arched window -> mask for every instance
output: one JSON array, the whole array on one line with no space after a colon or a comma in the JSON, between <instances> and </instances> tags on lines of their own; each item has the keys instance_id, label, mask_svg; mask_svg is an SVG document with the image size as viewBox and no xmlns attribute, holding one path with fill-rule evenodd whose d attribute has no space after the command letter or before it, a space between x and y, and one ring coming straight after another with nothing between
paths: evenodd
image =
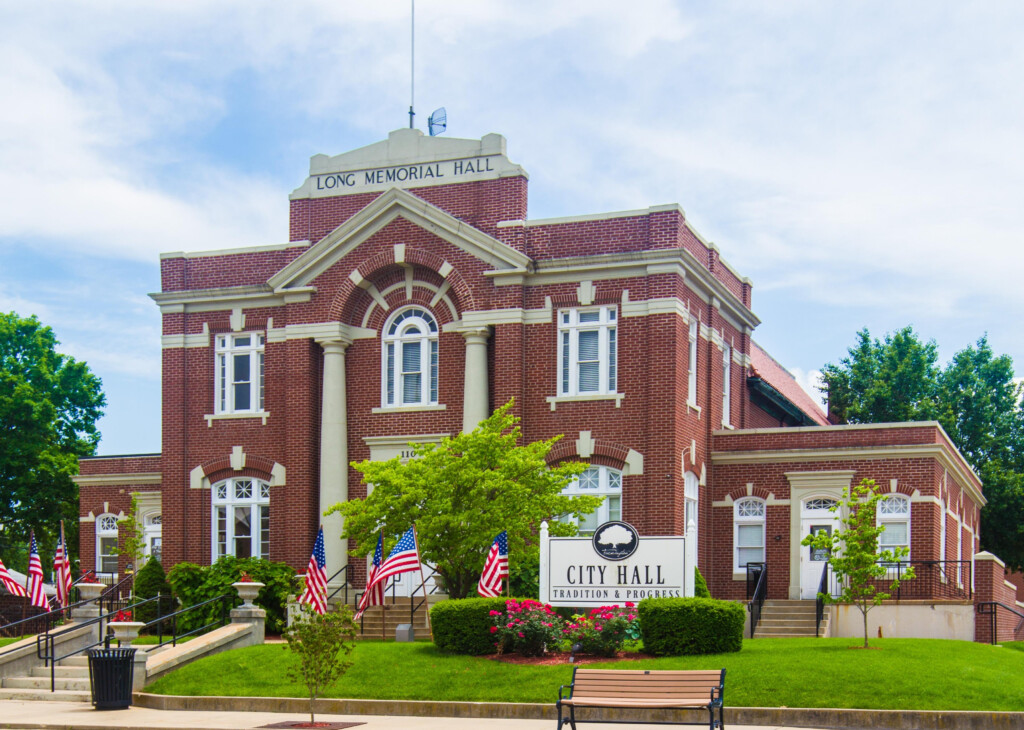
<instances>
[{"instance_id":1,"label":"arched window","mask_svg":"<svg viewBox=\"0 0 1024 730\"><path fill-rule=\"evenodd\" d=\"M413 405L436 405L438 401L438 326L433 316L423 308L413 307L400 310L390 317L384 327L382 363L382 402L385 407L397 407Z\"/></svg>"},{"instance_id":2,"label":"arched window","mask_svg":"<svg viewBox=\"0 0 1024 730\"><path fill-rule=\"evenodd\" d=\"M101 573L117 574L118 569L118 556L116 551L118 546L118 521L116 516L112 514L103 514L97 517L95 524L96 534L96 572Z\"/></svg>"},{"instance_id":3,"label":"arched window","mask_svg":"<svg viewBox=\"0 0 1024 730\"><path fill-rule=\"evenodd\" d=\"M583 516L577 524L580 534L592 534L597 527L605 522L621 520L622 472L606 466L590 466L575 480L566 487L563 493L569 495L605 496L604 500L595 512ZM571 516L569 521L576 521Z\"/></svg>"},{"instance_id":4,"label":"arched window","mask_svg":"<svg viewBox=\"0 0 1024 730\"><path fill-rule=\"evenodd\" d=\"M888 495L878 502L876 518L878 525L886 528L879 536L878 548L880 552L890 550L905 548L908 553L900 560L909 560L910 540L910 500L904 495Z\"/></svg>"},{"instance_id":5,"label":"arched window","mask_svg":"<svg viewBox=\"0 0 1024 730\"><path fill-rule=\"evenodd\" d=\"M144 527L145 553L148 558L152 558L162 563L162 515L158 513L146 515L144 522Z\"/></svg>"},{"instance_id":6,"label":"arched window","mask_svg":"<svg viewBox=\"0 0 1024 730\"><path fill-rule=\"evenodd\" d=\"M685 514L684 516L683 535L687 534L691 520L694 525L694 533L695 545L699 547L699 541L696 540L697 536L699 521L699 480L695 473L685 471L684 478Z\"/></svg>"},{"instance_id":7,"label":"arched window","mask_svg":"<svg viewBox=\"0 0 1024 730\"><path fill-rule=\"evenodd\" d=\"M239 558L257 557L269 558L269 485L265 482L247 477L229 479L215 484L211 490L213 494L212 516L213 544L212 557L214 561L225 555L233 555Z\"/></svg>"},{"instance_id":8,"label":"arched window","mask_svg":"<svg viewBox=\"0 0 1024 730\"><path fill-rule=\"evenodd\" d=\"M736 572L743 572L748 563L763 563L765 559L765 526L766 506L764 501L758 498L747 497L736 501L734 505L734 568Z\"/></svg>"}]
</instances>

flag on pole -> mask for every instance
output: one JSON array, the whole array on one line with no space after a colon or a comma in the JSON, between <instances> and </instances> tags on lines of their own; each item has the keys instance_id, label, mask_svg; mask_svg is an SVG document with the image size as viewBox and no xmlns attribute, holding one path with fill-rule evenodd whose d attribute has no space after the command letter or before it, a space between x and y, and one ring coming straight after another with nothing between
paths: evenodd
<instances>
[{"instance_id":1,"label":"flag on pole","mask_svg":"<svg viewBox=\"0 0 1024 730\"><path fill-rule=\"evenodd\" d=\"M30 605L48 610L50 609L44 591L44 579L41 560L38 551L38 547L33 531L30 538L30 553L28 571Z\"/></svg>"},{"instance_id":2,"label":"flag on pole","mask_svg":"<svg viewBox=\"0 0 1024 730\"><path fill-rule=\"evenodd\" d=\"M0 559L0 581L11 595L22 597L27 597L25 588L12 577Z\"/></svg>"},{"instance_id":3,"label":"flag on pole","mask_svg":"<svg viewBox=\"0 0 1024 730\"><path fill-rule=\"evenodd\" d=\"M327 586L326 563L323 530L321 525L313 549L305 578L306 586L304 592L299 600L300 604L310 604L316 612L322 615L326 613L327 605Z\"/></svg>"},{"instance_id":4,"label":"flag on pole","mask_svg":"<svg viewBox=\"0 0 1024 730\"><path fill-rule=\"evenodd\" d=\"M503 531L494 540L487 556L478 586L478 593L484 597L497 597L501 594L503 578L507 578L509 574L508 565L508 540L507 531Z\"/></svg>"},{"instance_id":5,"label":"flag on pole","mask_svg":"<svg viewBox=\"0 0 1024 730\"><path fill-rule=\"evenodd\" d=\"M378 571L374 579L373 586L379 584L383 588L391 577L404 573L421 570L414 532L414 528L409 528L399 540Z\"/></svg>"},{"instance_id":6,"label":"flag on pole","mask_svg":"<svg viewBox=\"0 0 1024 730\"><path fill-rule=\"evenodd\" d=\"M383 537L381 532L374 554L371 567L367 577L366 588L360 600L357 613L353 616L353 620L359 620L366 609L375 605L384 605L384 584L376 581L376 577L381 567L383 559Z\"/></svg>"},{"instance_id":7,"label":"flag on pole","mask_svg":"<svg viewBox=\"0 0 1024 730\"><path fill-rule=\"evenodd\" d=\"M72 582L69 557L67 553L63 521L61 521L61 528L55 555L53 574L53 578L56 589L57 600L62 608L66 608L70 602L70 593Z\"/></svg>"}]
</instances>

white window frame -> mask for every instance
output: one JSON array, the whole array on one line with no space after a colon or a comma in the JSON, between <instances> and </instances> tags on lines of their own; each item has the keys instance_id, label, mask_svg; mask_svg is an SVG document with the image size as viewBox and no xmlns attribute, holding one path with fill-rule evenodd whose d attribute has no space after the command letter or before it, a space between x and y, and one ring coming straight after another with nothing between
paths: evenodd
<instances>
[{"instance_id":1,"label":"white window frame","mask_svg":"<svg viewBox=\"0 0 1024 730\"><path fill-rule=\"evenodd\" d=\"M766 504L764 500L756 497L744 497L734 502L733 531L733 543L734 573L742 573L746 571L746 563L751 562L766 562ZM761 545L740 545L739 535L741 526L760 526ZM741 564L740 557L740 549L754 549L759 547L761 551L761 559L752 561L749 560ZM752 507L759 504L758 514L749 514L748 507Z\"/></svg>"},{"instance_id":2,"label":"white window frame","mask_svg":"<svg viewBox=\"0 0 1024 730\"><path fill-rule=\"evenodd\" d=\"M439 376L439 328L436 318L422 306L402 307L389 317L382 331L381 384L382 389L381 396L382 407L391 408L438 405ZM419 343L419 370L403 371L403 356L404 346ZM414 373L420 374L420 384L416 399L405 399L404 377ZM418 333L408 333L414 327L419 329Z\"/></svg>"},{"instance_id":3,"label":"white window frame","mask_svg":"<svg viewBox=\"0 0 1024 730\"><path fill-rule=\"evenodd\" d=\"M692 472L688 471L684 473L684 517L683 534L688 536L689 523L692 515L694 526L694 532L693 536L695 548L699 549L699 539L697 539L699 534L699 478ZM697 555L697 550L695 550L695 555Z\"/></svg>"},{"instance_id":4,"label":"white window frame","mask_svg":"<svg viewBox=\"0 0 1024 730\"><path fill-rule=\"evenodd\" d=\"M596 511L589 516L596 520L594 528L612 520L618 521L622 519L622 471L602 465L590 465L579 477L575 479L563 490L563 494L573 496L583 495L594 496L601 496L605 498ZM574 515L568 515L564 521L577 525L580 535L591 535L594 529L580 528L579 521Z\"/></svg>"},{"instance_id":5,"label":"white window frame","mask_svg":"<svg viewBox=\"0 0 1024 730\"><path fill-rule=\"evenodd\" d=\"M215 340L215 414L260 413L264 412L264 361L265 335L260 332L218 334ZM236 381L236 366L240 359L248 356L249 381ZM249 407L241 408L236 406L238 386L248 385ZM246 338L250 339L248 343L240 342Z\"/></svg>"},{"instance_id":6,"label":"white window frame","mask_svg":"<svg viewBox=\"0 0 1024 730\"><path fill-rule=\"evenodd\" d=\"M618 347L617 324L617 310L615 306L602 306L558 310L558 364L557 377L558 396L617 395L618 379L617 359ZM583 363L579 359L579 339L581 332L598 332L598 388L591 390L580 390L580 367ZM589 315L598 313L596 321L581 321L581 315Z\"/></svg>"},{"instance_id":7,"label":"white window frame","mask_svg":"<svg viewBox=\"0 0 1024 730\"><path fill-rule=\"evenodd\" d=\"M688 369L688 390L687 403L696 407L697 401L697 381L698 377L697 368L698 337L699 335L699 321L691 315L689 330Z\"/></svg>"},{"instance_id":8,"label":"white window frame","mask_svg":"<svg viewBox=\"0 0 1024 730\"><path fill-rule=\"evenodd\" d=\"M902 558L899 562L908 562L911 558L911 502L907 496L898 494L890 494L883 497L878 503L876 510L876 526L886 526L898 524L906 524L906 543L884 543L887 530L882 532L879 536L878 549L879 553L897 547L906 547L908 552L906 556ZM903 504L906 508L898 512L885 512L882 510L891 509L883 505L897 503Z\"/></svg>"},{"instance_id":9,"label":"white window frame","mask_svg":"<svg viewBox=\"0 0 1024 730\"><path fill-rule=\"evenodd\" d=\"M116 576L118 572L117 563L119 557L117 553L104 553L101 548L103 539L113 538L115 547L118 547L118 540L119 532L117 515L105 512L97 517L95 523L96 542L95 561L95 569L97 573L112 574ZM103 557L114 559L114 570L104 570Z\"/></svg>"},{"instance_id":10,"label":"white window frame","mask_svg":"<svg viewBox=\"0 0 1024 730\"><path fill-rule=\"evenodd\" d=\"M269 483L252 477L235 477L218 482L211 487L212 498L211 519L211 556L213 562L225 555L236 555L235 516L235 509L248 509L250 525L250 557L261 558L269 558L269 527L270 523L269 506ZM245 495L245 484L249 485L248 496ZM223 514L224 525L220 522Z\"/></svg>"},{"instance_id":11,"label":"white window frame","mask_svg":"<svg viewBox=\"0 0 1024 730\"><path fill-rule=\"evenodd\" d=\"M723 402L722 425L726 427L731 426L731 378L732 348L726 343L723 350Z\"/></svg>"}]
</instances>

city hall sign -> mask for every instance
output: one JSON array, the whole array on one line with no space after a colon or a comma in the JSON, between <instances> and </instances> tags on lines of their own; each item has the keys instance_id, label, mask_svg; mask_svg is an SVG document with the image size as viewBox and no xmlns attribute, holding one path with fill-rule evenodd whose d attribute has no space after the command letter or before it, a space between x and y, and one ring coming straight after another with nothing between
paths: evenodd
<instances>
[{"instance_id":1,"label":"city hall sign","mask_svg":"<svg viewBox=\"0 0 1024 730\"><path fill-rule=\"evenodd\" d=\"M687 559L686 538L679 536L641 537L629 523L614 521L599 526L590 537L550 537L545 522L541 530L540 579L540 600L554 606L589 607L634 602L651 597L680 597L693 595L693 581L685 578L693 572L692 561Z\"/></svg>"}]
</instances>

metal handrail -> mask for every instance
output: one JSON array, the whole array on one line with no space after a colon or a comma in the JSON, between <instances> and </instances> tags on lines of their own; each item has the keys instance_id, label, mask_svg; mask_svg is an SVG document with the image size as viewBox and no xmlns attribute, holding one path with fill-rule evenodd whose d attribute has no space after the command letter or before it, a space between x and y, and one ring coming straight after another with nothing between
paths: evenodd
<instances>
[{"instance_id":1,"label":"metal handrail","mask_svg":"<svg viewBox=\"0 0 1024 730\"><path fill-rule=\"evenodd\" d=\"M1014 631L1014 636L1016 636L1024 625L1024 613L1004 604L1000 602L991 601L989 602L979 602L976 606L977 613L980 615L987 615L991 616L990 623L990 643L994 645L998 644L998 611L1000 608L1011 613L1021 619Z\"/></svg>"},{"instance_id":2,"label":"metal handrail","mask_svg":"<svg viewBox=\"0 0 1024 730\"><path fill-rule=\"evenodd\" d=\"M344 603L348 605L349 583L348 573L349 565L345 565L327 580L327 585L329 585L340 575L344 574L345 578L343 583L327 596L325 603L327 603L341 591L344 590Z\"/></svg>"},{"instance_id":3,"label":"metal handrail","mask_svg":"<svg viewBox=\"0 0 1024 730\"><path fill-rule=\"evenodd\" d=\"M158 626L158 642L152 649L159 648L167 644L175 646L179 639L203 632L207 629L214 626L219 627L227 624L230 608L232 607L235 596L231 594L225 594L193 605L165 615L161 614L161 602L157 603L157 617L153 620L144 624L143 629L156 625ZM178 617L200 608L219 601L221 605L221 612L218 620L209 622L188 632L178 633L177 628ZM168 641L163 640L163 628L170 619L172 629ZM165 594L156 598L169 598Z\"/></svg>"},{"instance_id":4,"label":"metal handrail","mask_svg":"<svg viewBox=\"0 0 1024 730\"><path fill-rule=\"evenodd\" d=\"M428 596L434 594L438 589L437 582L418 604L413 605L413 599L419 589L425 589L426 582L435 575L437 575L436 569L431 569L431 571L412 592L410 599L410 626L414 623L415 612L428 601ZM429 615L428 617L428 627L429 625ZM429 605L427 609L429 611Z\"/></svg>"},{"instance_id":5,"label":"metal handrail","mask_svg":"<svg viewBox=\"0 0 1024 730\"><path fill-rule=\"evenodd\" d=\"M756 627L760 619L767 592L767 563L762 562L758 563L746 563L746 569L747 573L748 607L750 614L750 637L754 638ZM756 583L751 594L750 586L752 582Z\"/></svg>"},{"instance_id":6,"label":"metal handrail","mask_svg":"<svg viewBox=\"0 0 1024 730\"><path fill-rule=\"evenodd\" d=\"M124 588L127 586L129 597L134 583L135 573L130 573L122 578L118 583L109 587L102 592L98 600L101 611L105 602L110 612L115 611L115 605L124 599L120 598L124 592ZM117 606L117 609L125 610L123 606Z\"/></svg>"},{"instance_id":7,"label":"metal handrail","mask_svg":"<svg viewBox=\"0 0 1024 730\"><path fill-rule=\"evenodd\" d=\"M825 602L824 597L826 594L828 583L829 564L826 560L823 564L822 574L819 583L818 590L816 594L816 637L820 635L820 626L823 619Z\"/></svg>"},{"instance_id":8,"label":"metal handrail","mask_svg":"<svg viewBox=\"0 0 1024 730\"><path fill-rule=\"evenodd\" d=\"M69 612L75 608L81 607L91 602L88 600L71 603L66 607L55 609L0 626L0 632L4 632L15 626L41 620L47 622L61 618L65 612ZM53 626L48 626L46 631L52 630ZM0 651L0 656L6 652Z\"/></svg>"},{"instance_id":9,"label":"metal handrail","mask_svg":"<svg viewBox=\"0 0 1024 730\"><path fill-rule=\"evenodd\" d=\"M398 578L396 577L391 580L391 582L385 585L383 592L385 596L390 588L393 606L396 602L396 597ZM361 601L362 597L366 592L365 587L364 590L356 593L357 605ZM365 613L360 618L360 634L363 633L364 627ZM385 604L381 604L383 610L387 610L388 606Z\"/></svg>"},{"instance_id":10,"label":"metal handrail","mask_svg":"<svg viewBox=\"0 0 1024 730\"><path fill-rule=\"evenodd\" d=\"M140 606L145 605L159 598L160 596L144 600L105 614L101 612L99 616L67 626L57 631L48 630L36 636L37 658L44 661L44 666L49 666L51 670L51 692L55 691L55 667L57 662L86 650L102 644L109 646L109 640L103 626L104 620L109 625L111 616L116 617L119 612L129 610L134 611ZM96 641L86 646L79 647L69 653L58 656L56 652L56 638L65 634L94 624L98 626L98 637Z\"/></svg>"},{"instance_id":11,"label":"metal handrail","mask_svg":"<svg viewBox=\"0 0 1024 730\"><path fill-rule=\"evenodd\" d=\"M970 600L973 595L971 569L971 560L904 560L900 561L877 561L877 565L883 566L886 570L886 575L876 580L880 585L897 579L900 581L891 599L898 602L904 599L911 600ZM842 586L833 571L827 590L823 591L833 596L841 595ZM909 583L905 575L908 567L913 567L915 576Z\"/></svg>"}]
</instances>

